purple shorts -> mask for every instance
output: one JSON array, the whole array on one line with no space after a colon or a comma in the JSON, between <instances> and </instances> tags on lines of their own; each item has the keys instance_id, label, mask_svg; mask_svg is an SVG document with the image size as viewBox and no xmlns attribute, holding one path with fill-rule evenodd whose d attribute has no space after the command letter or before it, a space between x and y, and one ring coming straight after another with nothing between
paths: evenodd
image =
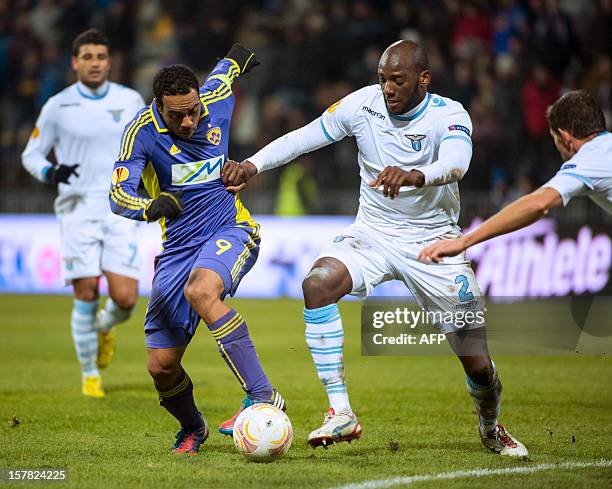
<instances>
[{"instance_id":1,"label":"purple shorts","mask_svg":"<svg viewBox=\"0 0 612 489\"><path fill-rule=\"evenodd\" d=\"M191 307L184 295L184 287L193 268L203 268L215 271L223 279L224 287L222 298L228 295L233 296L241 280L257 261L260 240L257 228L236 226L219 231L210 237L205 243L198 247L163 253L156 258L156 262L151 294L145 320L146 344L148 348L169 348L188 344L195 333L200 317Z\"/></svg>"}]
</instances>

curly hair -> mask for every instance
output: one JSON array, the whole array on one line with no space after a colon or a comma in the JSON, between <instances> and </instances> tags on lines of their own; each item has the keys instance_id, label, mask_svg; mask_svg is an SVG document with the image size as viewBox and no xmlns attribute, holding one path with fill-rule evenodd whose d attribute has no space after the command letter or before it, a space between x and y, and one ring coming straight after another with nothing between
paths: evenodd
<instances>
[{"instance_id":1,"label":"curly hair","mask_svg":"<svg viewBox=\"0 0 612 489\"><path fill-rule=\"evenodd\" d=\"M153 93L158 103L161 104L163 95L181 95L188 94L192 88L199 91L199 82L196 75L192 69L185 65L181 64L174 64L162 68L155 76L153 82Z\"/></svg>"},{"instance_id":2,"label":"curly hair","mask_svg":"<svg viewBox=\"0 0 612 489\"><path fill-rule=\"evenodd\" d=\"M583 139L593 134L606 130L605 119L603 112L594 99L586 90L576 90L568 92L564 95L551 106L547 108L546 116L548 120L550 128L555 132L559 129L563 129L567 131L574 137L578 139Z\"/></svg>"},{"instance_id":3,"label":"curly hair","mask_svg":"<svg viewBox=\"0 0 612 489\"><path fill-rule=\"evenodd\" d=\"M93 28L85 31L78 35L74 40L72 44L72 55L76 57L79 55L79 51L81 46L88 44L98 45L102 45L106 46L110 52L110 42L108 38L98 30Z\"/></svg>"}]
</instances>

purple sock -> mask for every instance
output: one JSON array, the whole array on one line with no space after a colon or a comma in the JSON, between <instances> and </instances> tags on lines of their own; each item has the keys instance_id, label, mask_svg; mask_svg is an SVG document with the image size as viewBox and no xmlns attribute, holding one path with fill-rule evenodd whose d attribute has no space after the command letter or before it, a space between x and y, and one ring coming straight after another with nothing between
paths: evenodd
<instances>
[{"instance_id":1,"label":"purple sock","mask_svg":"<svg viewBox=\"0 0 612 489\"><path fill-rule=\"evenodd\" d=\"M175 383L171 386L162 390L157 387L160 403L168 412L178 420L182 427L191 430L196 430L203 427L203 419L195 404L193 396L193 385L190 378L184 370L183 370Z\"/></svg>"},{"instance_id":2,"label":"purple sock","mask_svg":"<svg viewBox=\"0 0 612 489\"><path fill-rule=\"evenodd\" d=\"M250 337L246 323L239 313L232 308L227 314L208 326L217 344L219 352L251 400L255 401L262 400L267 400L271 398L273 389L262 368L254 346Z\"/></svg>"}]
</instances>

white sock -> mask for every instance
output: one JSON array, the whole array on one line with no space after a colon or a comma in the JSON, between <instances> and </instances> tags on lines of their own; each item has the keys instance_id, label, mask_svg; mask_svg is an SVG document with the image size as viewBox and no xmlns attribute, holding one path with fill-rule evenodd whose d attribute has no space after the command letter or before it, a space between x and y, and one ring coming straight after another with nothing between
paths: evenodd
<instances>
[{"instance_id":1,"label":"white sock","mask_svg":"<svg viewBox=\"0 0 612 489\"><path fill-rule=\"evenodd\" d=\"M344 411L352 412L344 377L343 358L343 342L344 336L341 318L337 304L330 305L314 309L304 309L304 318L306 325L306 341L312 355L317 371L318 377L325 386L330 405L335 412Z\"/></svg>"},{"instance_id":2,"label":"white sock","mask_svg":"<svg viewBox=\"0 0 612 489\"><path fill-rule=\"evenodd\" d=\"M80 363L83 376L100 375L97 368L98 334L94 327L96 311L98 306L98 300L90 302L75 299L71 319L71 327L72 335L78 359Z\"/></svg>"},{"instance_id":3,"label":"white sock","mask_svg":"<svg viewBox=\"0 0 612 489\"><path fill-rule=\"evenodd\" d=\"M96 321L96 327L99 331L108 332L114 326L127 320L131 315L133 308L129 309L123 309L116 305L110 297L106 301L105 308L100 313Z\"/></svg>"}]
</instances>

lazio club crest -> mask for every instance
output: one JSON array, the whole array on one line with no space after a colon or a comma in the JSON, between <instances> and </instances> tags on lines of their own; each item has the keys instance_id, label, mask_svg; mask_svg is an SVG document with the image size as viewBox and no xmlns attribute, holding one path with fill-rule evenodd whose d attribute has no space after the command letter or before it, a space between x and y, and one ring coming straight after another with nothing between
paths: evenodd
<instances>
[{"instance_id":1,"label":"lazio club crest","mask_svg":"<svg viewBox=\"0 0 612 489\"><path fill-rule=\"evenodd\" d=\"M421 134L415 134L413 135L407 134L405 135L411 142L412 148L417 152L421 150L422 148L422 143L421 141L425 139L427 135Z\"/></svg>"},{"instance_id":2,"label":"lazio club crest","mask_svg":"<svg viewBox=\"0 0 612 489\"><path fill-rule=\"evenodd\" d=\"M121 115L124 110L125 109L120 109L112 110L111 109L107 110L111 115L115 123L116 122L120 122L121 120Z\"/></svg>"},{"instance_id":3,"label":"lazio club crest","mask_svg":"<svg viewBox=\"0 0 612 489\"><path fill-rule=\"evenodd\" d=\"M219 127L214 127L207 132L206 137L208 141L212 144L217 146L220 144L221 140L221 131Z\"/></svg>"}]
</instances>

